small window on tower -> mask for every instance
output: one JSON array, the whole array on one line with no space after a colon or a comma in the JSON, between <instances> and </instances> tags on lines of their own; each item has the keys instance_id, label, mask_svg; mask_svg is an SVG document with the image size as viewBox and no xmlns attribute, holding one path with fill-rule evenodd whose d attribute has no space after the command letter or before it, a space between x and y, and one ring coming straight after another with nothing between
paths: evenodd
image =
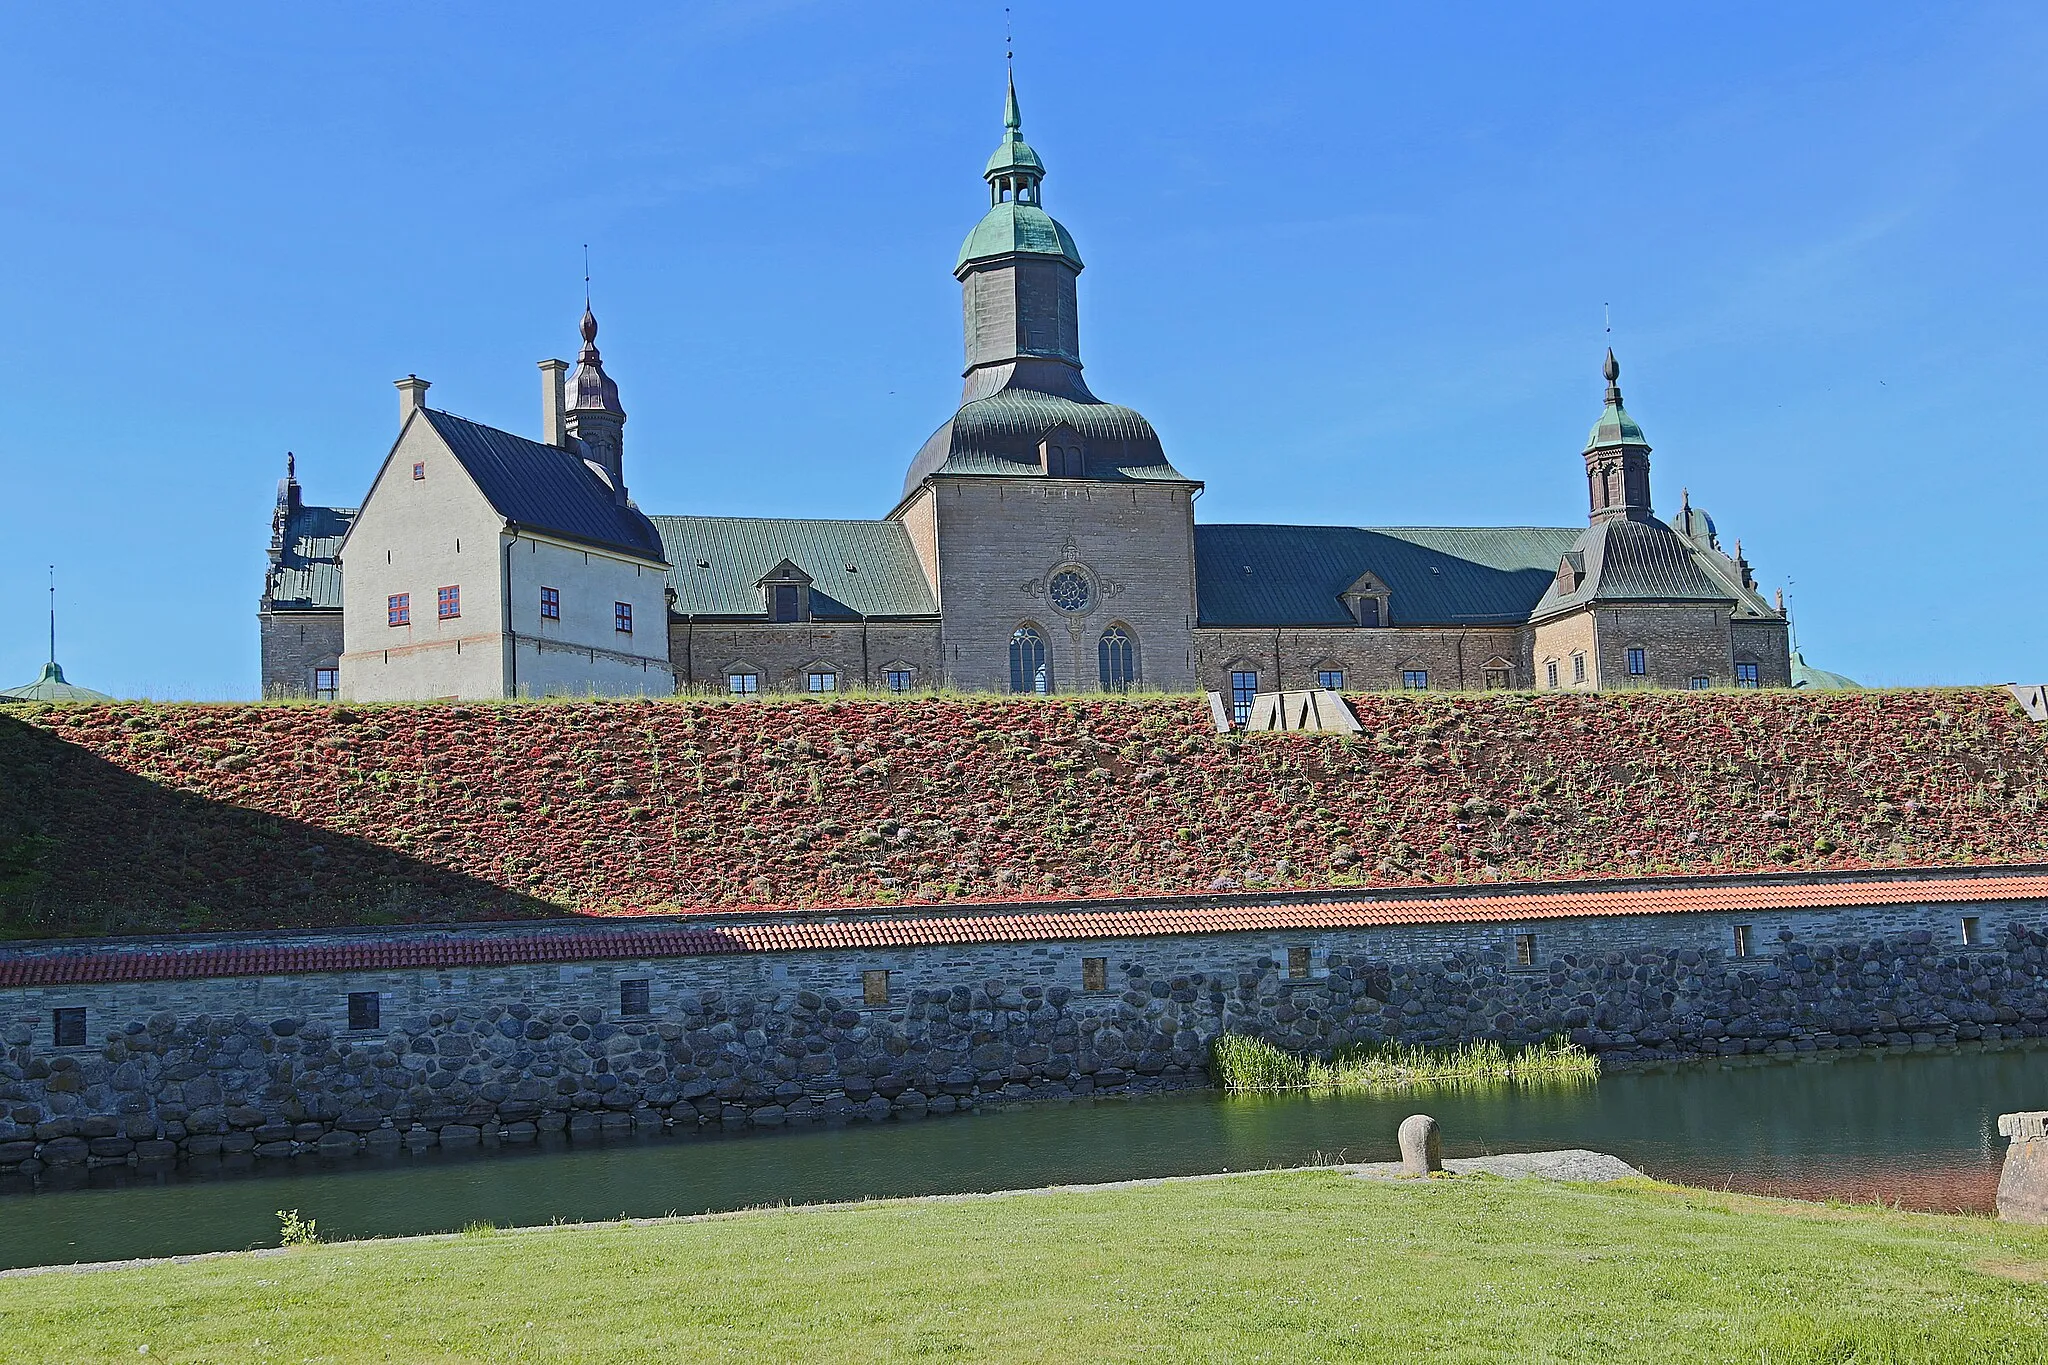
<instances>
[{"instance_id":1,"label":"small window on tower","mask_svg":"<svg viewBox=\"0 0 2048 1365\"><path fill-rule=\"evenodd\" d=\"M560 621L560 598L558 589L548 587L540 587L540 615L542 619Z\"/></svg>"},{"instance_id":2,"label":"small window on tower","mask_svg":"<svg viewBox=\"0 0 2048 1365\"><path fill-rule=\"evenodd\" d=\"M623 602L615 602L615 632L623 634L631 634L633 630L633 608L631 603Z\"/></svg>"}]
</instances>

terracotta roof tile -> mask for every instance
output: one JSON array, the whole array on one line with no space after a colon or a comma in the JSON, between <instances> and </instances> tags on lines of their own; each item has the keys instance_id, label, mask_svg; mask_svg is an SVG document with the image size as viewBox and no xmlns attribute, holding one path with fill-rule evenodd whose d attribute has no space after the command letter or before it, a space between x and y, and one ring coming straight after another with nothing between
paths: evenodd
<instances>
[{"instance_id":1,"label":"terracotta roof tile","mask_svg":"<svg viewBox=\"0 0 2048 1365\"><path fill-rule=\"evenodd\" d=\"M222 976L270 975L604 960L846 948L924 947L966 943L1060 941L1157 935L1532 921L1591 916L1770 911L1871 906L2048 900L2048 874L1802 883L1730 882L1724 885L1617 889L1586 888L1501 895L1457 894L1306 904L923 916L883 916L828 922L800 920L626 931L472 931L465 937L398 937L299 945L132 949L114 947L0 951L0 988Z\"/></svg>"}]
</instances>

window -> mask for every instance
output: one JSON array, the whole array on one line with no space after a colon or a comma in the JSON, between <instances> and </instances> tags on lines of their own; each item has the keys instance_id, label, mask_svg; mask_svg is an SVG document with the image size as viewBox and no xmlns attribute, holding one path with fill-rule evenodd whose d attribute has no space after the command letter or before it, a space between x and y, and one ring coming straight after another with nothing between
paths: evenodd
<instances>
[{"instance_id":1,"label":"window","mask_svg":"<svg viewBox=\"0 0 2048 1365\"><path fill-rule=\"evenodd\" d=\"M1626 652L1628 674L1633 677L1643 677L1647 675L1646 650L1641 647L1629 647Z\"/></svg>"},{"instance_id":2,"label":"window","mask_svg":"<svg viewBox=\"0 0 2048 1365\"><path fill-rule=\"evenodd\" d=\"M758 674L751 672L734 672L727 675L729 692L734 695L750 695L757 694L759 690Z\"/></svg>"},{"instance_id":3,"label":"window","mask_svg":"<svg viewBox=\"0 0 2048 1365\"><path fill-rule=\"evenodd\" d=\"M1403 670L1402 677L1402 685L1405 690L1427 690L1429 685L1429 675L1427 670L1417 669Z\"/></svg>"},{"instance_id":4,"label":"window","mask_svg":"<svg viewBox=\"0 0 2048 1365\"><path fill-rule=\"evenodd\" d=\"M1305 947L1290 947L1287 951L1287 974L1290 979L1304 979L1309 976L1310 962L1310 950Z\"/></svg>"},{"instance_id":5,"label":"window","mask_svg":"<svg viewBox=\"0 0 2048 1365\"><path fill-rule=\"evenodd\" d=\"M313 673L313 692L316 700L335 700L338 695L338 668L316 668Z\"/></svg>"},{"instance_id":6,"label":"window","mask_svg":"<svg viewBox=\"0 0 2048 1365\"><path fill-rule=\"evenodd\" d=\"M1711 685L1711 681L1706 675L1694 675L1688 682L1688 690L1708 690Z\"/></svg>"},{"instance_id":7,"label":"window","mask_svg":"<svg viewBox=\"0 0 2048 1365\"><path fill-rule=\"evenodd\" d=\"M557 589L549 587L541 587L539 591L540 597L540 617L545 620L560 621L560 597Z\"/></svg>"},{"instance_id":8,"label":"window","mask_svg":"<svg viewBox=\"0 0 2048 1365\"><path fill-rule=\"evenodd\" d=\"M620 981L620 1001L619 1010L621 1015L646 1015L650 1013L650 980L642 978Z\"/></svg>"},{"instance_id":9,"label":"window","mask_svg":"<svg viewBox=\"0 0 2048 1365\"><path fill-rule=\"evenodd\" d=\"M1514 936L1514 962L1517 967L1527 968L1535 966L1535 935L1531 933L1521 933Z\"/></svg>"},{"instance_id":10,"label":"window","mask_svg":"<svg viewBox=\"0 0 2048 1365\"><path fill-rule=\"evenodd\" d=\"M1754 662L1737 662L1735 666L1735 686L1740 689L1754 689L1760 687L1759 665Z\"/></svg>"},{"instance_id":11,"label":"window","mask_svg":"<svg viewBox=\"0 0 2048 1365\"><path fill-rule=\"evenodd\" d=\"M77 1047L86 1045L86 1010L82 1007L53 1008L52 1015L52 1044L57 1047Z\"/></svg>"},{"instance_id":12,"label":"window","mask_svg":"<svg viewBox=\"0 0 2048 1365\"><path fill-rule=\"evenodd\" d=\"M352 1031L367 1031L379 1029L381 1020L381 997L377 991L349 993L347 997L348 1029Z\"/></svg>"},{"instance_id":13,"label":"window","mask_svg":"<svg viewBox=\"0 0 2048 1365\"><path fill-rule=\"evenodd\" d=\"M1511 684L1511 673L1509 668L1489 666L1484 671L1484 686L1488 689L1499 690L1508 688Z\"/></svg>"},{"instance_id":14,"label":"window","mask_svg":"<svg viewBox=\"0 0 2048 1365\"><path fill-rule=\"evenodd\" d=\"M1734 948L1734 955L1739 958L1746 958L1752 955L1752 926L1745 924L1738 924L1733 928Z\"/></svg>"},{"instance_id":15,"label":"window","mask_svg":"<svg viewBox=\"0 0 2048 1365\"><path fill-rule=\"evenodd\" d=\"M866 970L862 972L863 1004L870 1006L881 1006L889 1003L889 982L890 972L886 970Z\"/></svg>"},{"instance_id":16,"label":"window","mask_svg":"<svg viewBox=\"0 0 2048 1365\"><path fill-rule=\"evenodd\" d=\"M1325 669L1318 672L1318 686L1326 690L1341 691L1344 686L1344 672L1340 669Z\"/></svg>"},{"instance_id":17,"label":"window","mask_svg":"<svg viewBox=\"0 0 2048 1365\"><path fill-rule=\"evenodd\" d=\"M1549 688L1556 689L1559 685L1559 666L1557 660L1548 660L1545 665L1546 673L1546 683Z\"/></svg>"},{"instance_id":18,"label":"window","mask_svg":"<svg viewBox=\"0 0 2048 1365\"><path fill-rule=\"evenodd\" d=\"M912 689L914 682L913 670L906 668L888 669L885 674L885 683L888 691L895 693L906 693Z\"/></svg>"},{"instance_id":19,"label":"window","mask_svg":"<svg viewBox=\"0 0 2048 1365\"><path fill-rule=\"evenodd\" d=\"M1082 979L1083 989L1087 991L1100 991L1107 988L1106 971L1107 959L1103 957L1085 957L1082 961Z\"/></svg>"},{"instance_id":20,"label":"window","mask_svg":"<svg viewBox=\"0 0 2048 1365\"><path fill-rule=\"evenodd\" d=\"M1027 625L1018 628L1013 634L1010 647L1011 692L1018 694L1031 693L1046 695L1052 691L1052 678L1043 637L1035 627Z\"/></svg>"},{"instance_id":21,"label":"window","mask_svg":"<svg viewBox=\"0 0 2048 1365\"><path fill-rule=\"evenodd\" d=\"M1381 610L1379 598L1374 597L1361 597L1355 600L1358 622L1361 627L1379 627L1381 623Z\"/></svg>"},{"instance_id":22,"label":"window","mask_svg":"<svg viewBox=\"0 0 2048 1365\"><path fill-rule=\"evenodd\" d=\"M1233 670L1230 675L1233 722L1238 725L1248 724L1254 700L1258 691L1259 680L1256 670Z\"/></svg>"},{"instance_id":23,"label":"window","mask_svg":"<svg viewBox=\"0 0 2048 1365\"><path fill-rule=\"evenodd\" d=\"M807 673L807 690L813 694L836 693L836 673L830 670L812 670Z\"/></svg>"},{"instance_id":24,"label":"window","mask_svg":"<svg viewBox=\"0 0 2048 1365\"><path fill-rule=\"evenodd\" d=\"M415 462L412 468L412 477L415 481L424 480L425 474L425 467L423 462Z\"/></svg>"},{"instance_id":25,"label":"window","mask_svg":"<svg viewBox=\"0 0 2048 1365\"><path fill-rule=\"evenodd\" d=\"M1962 941L1964 946L1981 946L1982 939L1979 916L1966 916L1961 919Z\"/></svg>"},{"instance_id":26,"label":"window","mask_svg":"<svg viewBox=\"0 0 2048 1365\"><path fill-rule=\"evenodd\" d=\"M459 586L442 586L437 593L437 617L442 620L455 619L461 616Z\"/></svg>"},{"instance_id":27,"label":"window","mask_svg":"<svg viewBox=\"0 0 2048 1365\"><path fill-rule=\"evenodd\" d=\"M1586 680L1587 673L1586 666L1586 657L1582 654L1574 653L1572 657L1573 680L1575 684L1583 684Z\"/></svg>"},{"instance_id":28,"label":"window","mask_svg":"<svg viewBox=\"0 0 2048 1365\"><path fill-rule=\"evenodd\" d=\"M1104 631L1098 643L1100 685L1104 691L1123 692L1129 690L1136 678L1134 642L1128 630L1119 624Z\"/></svg>"},{"instance_id":29,"label":"window","mask_svg":"<svg viewBox=\"0 0 2048 1365\"><path fill-rule=\"evenodd\" d=\"M773 586L771 620L780 623L797 622L800 618L800 610L798 586L793 584L777 584Z\"/></svg>"},{"instance_id":30,"label":"window","mask_svg":"<svg viewBox=\"0 0 2048 1365\"><path fill-rule=\"evenodd\" d=\"M633 608L631 603L623 602L615 602L615 632L630 635L633 631Z\"/></svg>"},{"instance_id":31,"label":"window","mask_svg":"<svg viewBox=\"0 0 2048 1365\"><path fill-rule=\"evenodd\" d=\"M409 625L410 616L409 597L408 593L390 595L387 600L388 625L394 627Z\"/></svg>"},{"instance_id":32,"label":"window","mask_svg":"<svg viewBox=\"0 0 2048 1365\"><path fill-rule=\"evenodd\" d=\"M1091 585L1086 577L1076 570L1068 569L1055 574L1048 583L1048 597L1056 608L1069 613L1083 611L1089 604L1092 597Z\"/></svg>"}]
</instances>

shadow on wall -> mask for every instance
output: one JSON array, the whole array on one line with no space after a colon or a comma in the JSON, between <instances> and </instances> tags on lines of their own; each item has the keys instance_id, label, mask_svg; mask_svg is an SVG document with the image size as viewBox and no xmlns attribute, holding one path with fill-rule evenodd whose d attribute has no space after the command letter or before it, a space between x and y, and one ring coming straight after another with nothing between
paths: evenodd
<instances>
[{"instance_id":1,"label":"shadow on wall","mask_svg":"<svg viewBox=\"0 0 2048 1365\"><path fill-rule=\"evenodd\" d=\"M205 930L451 921L564 915L564 907L408 856L404 852L289 818L208 799L136 775L37 726L0 712L0 939Z\"/></svg>"}]
</instances>

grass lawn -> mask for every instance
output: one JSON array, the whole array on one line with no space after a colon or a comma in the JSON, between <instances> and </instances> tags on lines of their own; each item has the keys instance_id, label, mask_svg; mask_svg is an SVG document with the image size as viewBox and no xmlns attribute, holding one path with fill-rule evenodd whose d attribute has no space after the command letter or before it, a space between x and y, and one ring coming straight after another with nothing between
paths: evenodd
<instances>
[{"instance_id":1,"label":"grass lawn","mask_svg":"<svg viewBox=\"0 0 2048 1365\"><path fill-rule=\"evenodd\" d=\"M21 1362L896 1360L1449 1361L2048 1362L2048 1232L1989 1221L1797 1204L1647 1185L1591 1187L1472 1178L1424 1183L1367 1183L1326 1170L1083 1192L757 1213L710 1220L340 1244L127 1270L0 1279L0 1361Z\"/></svg>"}]
</instances>

